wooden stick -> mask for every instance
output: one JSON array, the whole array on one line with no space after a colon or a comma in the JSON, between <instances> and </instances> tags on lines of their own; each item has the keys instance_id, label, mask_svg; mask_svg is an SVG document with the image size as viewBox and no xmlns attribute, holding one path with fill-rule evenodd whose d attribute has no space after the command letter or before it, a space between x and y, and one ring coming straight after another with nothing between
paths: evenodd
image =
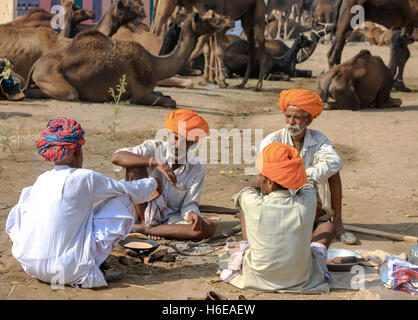
<instances>
[{"instance_id":1,"label":"wooden stick","mask_svg":"<svg viewBox=\"0 0 418 320\"><path fill-rule=\"evenodd\" d=\"M418 242L418 238L413 236L409 236L400 234L392 233L376 230L359 227L346 224L344 224L344 228L349 231L351 231L363 234L371 235L384 238L396 240L401 241L412 242L416 243Z\"/></svg>"},{"instance_id":2,"label":"wooden stick","mask_svg":"<svg viewBox=\"0 0 418 320\"><path fill-rule=\"evenodd\" d=\"M414 217L418 217L418 215L405 215L405 217L409 218Z\"/></svg>"},{"instance_id":3,"label":"wooden stick","mask_svg":"<svg viewBox=\"0 0 418 320\"><path fill-rule=\"evenodd\" d=\"M199 209L201 212L210 213L229 214L235 214L241 212L237 209L227 208L209 205L201 205L200 204Z\"/></svg>"}]
</instances>

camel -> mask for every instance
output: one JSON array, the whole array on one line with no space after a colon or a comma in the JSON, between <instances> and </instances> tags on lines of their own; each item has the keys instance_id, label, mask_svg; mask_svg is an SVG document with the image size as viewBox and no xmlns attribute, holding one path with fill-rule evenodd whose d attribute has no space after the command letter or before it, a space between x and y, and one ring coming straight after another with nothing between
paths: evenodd
<instances>
[{"instance_id":1,"label":"camel","mask_svg":"<svg viewBox=\"0 0 418 320\"><path fill-rule=\"evenodd\" d=\"M296 63L300 63L308 59L313 53L321 37L331 32L333 28L332 24L331 25L319 26L311 30L311 31L308 39L301 33L295 41L290 49L287 45L280 40L266 40L266 45L267 59L265 68L266 70L266 75L272 74L283 73L291 77L297 76L302 77L310 77L312 72L308 70L295 70ZM225 65L228 67L229 75L236 74L242 74L242 70L245 66L242 65L244 56L248 54L248 46L247 41L241 39L234 42L227 47L225 51ZM251 76L256 76L257 67L255 66L251 69L256 71Z\"/></svg>"},{"instance_id":2,"label":"camel","mask_svg":"<svg viewBox=\"0 0 418 320\"><path fill-rule=\"evenodd\" d=\"M289 16L291 12L293 6L296 5L302 8L302 0L268 0L267 4L266 15L272 15L276 18L278 27L277 29L277 33L274 39L281 39L282 19L284 16L284 39L288 38L287 37L288 27Z\"/></svg>"},{"instance_id":3,"label":"camel","mask_svg":"<svg viewBox=\"0 0 418 320\"><path fill-rule=\"evenodd\" d=\"M418 21L418 0L387 0L383 1L379 0L338 0L337 5L336 28L335 39L328 53L328 61L330 69L333 65L341 63L341 56L345 41L351 31L351 20L354 14L351 13L351 8L356 5L360 5L364 8L365 20L378 23L389 29L403 29L408 35L412 35L413 30ZM407 60L396 60L400 64L393 67L400 70L396 75L394 84L394 88L401 91L411 91L404 86L403 77L403 70ZM406 52L392 52L390 56L397 55L405 57L409 56L409 50L401 45L396 46L391 46L392 49L401 50Z\"/></svg>"},{"instance_id":4,"label":"camel","mask_svg":"<svg viewBox=\"0 0 418 320\"><path fill-rule=\"evenodd\" d=\"M385 65L382 59L378 56L372 56L369 50L361 50L358 54L341 64L335 66L322 76L318 83L318 93L324 101L324 109L345 109L358 110L364 108L383 108L400 107L402 100L390 98L390 94L394 79L393 74ZM329 96L336 101L333 103L327 103Z\"/></svg>"},{"instance_id":5,"label":"camel","mask_svg":"<svg viewBox=\"0 0 418 320\"><path fill-rule=\"evenodd\" d=\"M144 47L151 55L162 55L171 52L177 44L181 29L178 25L170 25L170 28L163 40L153 33L144 30L143 26L131 23L120 28L111 38L115 40L126 41L133 41L138 43ZM174 76L167 79L163 79L156 84L159 86L185 88L193 88L193 81L190 79L184 79ZM173 39L165 39L171 36L175 36L175 42L173 46ZM169 48L163 48L164 45L169 46Z\"/></svg>"},{"instance_id":6,"label":"camel","mask_svg":"<svg viewBox=\"0 0 418 320\"><path fill-rule=\"evenodd\" d=\"M0 33L2 37L0 44L0 57L4 57L9 58L13 63L16 74L17 73L26 79L32 66L40 57L53 51L62 49L73 40L63 36L62 33L58 33L49 28L35 28L6 26L0 26ZM128 0L115 0L112 5L94 29L108 36L112 35L123 22L133 20L137 17L145 18L145 13L140 0L136 1Z\"/></svg>"},{"instance_id":7,"label":"camel","mask_svg":"<svg viewBox=\"0 0 418 320\"><path fill-rule=\"evenodd\" d=\"M291 48L282 56L277 58L267 53L266 54L267 57L265 65L265 74L267 75L282 72L290 74L290 68L294 63L300 49L304 47L308 47L312 44L310 40L301 34L294 42ZM242 39L234 42L226 48L224 60L229 75L235 74L243 76L245 72L247 56L248 56L248 45L247 41ZM256 54L256 58L251 69L250 77L255 78L259 76L259 65L257 62L258 55ZM256 53L259 53L258 49Z\"/></svg>"},{"instance_id":8,"label":"camel","mask_svg":"<svg viewBox=\"0 0 418 320\"><path fill-rule=\"evenodd\" d=\"M244 32L249 40L250 52L248 60L247 69L246 73L242 81L237 87L243 89L248 81L250 70L255 53L255 44L258 43L259 48L264 51L264 41L265 19L266 6L264 0L220 0L216 1L212 0L159 0L156 11L155 20L151 29L153 32L158 33L162 25L166 24L168 18L172 13L178 4L190 11L195 8L199 14L203 15L210 9L219 14L230 17L233 20L241 19ZM217 62L221 71L219 78L220 87L226 87L225 76L226 78L225 69L223 63L223 49L222 45L224 36L224 31L215 33L215 44L216 48L215 53ZM262 55L260 63L260 75L255 90L261 90L264 73L263 68L266 58Z\"/></svg>"},{"instance_id":9,"label":"camel","mask_svg":"<svg viewBox=\"0 0 418 320\"><path fill-rule=\"evenodd\" d=\"M126 93L122 98L136 104L159 106L175 108L177 103L169 97L156 95L153 91L158 81L168 78L178 73L189 57L200 35L215 32L225 27L226 20L219 16L212 19L202 19L198 13L185 19L179 41L174 51L167 55L161 56L154 56L149 53L139 44L135 42L114 40L96 31L87 31L78 35L68 46L63 49L41 57L33 67L28 78L25 93L28 97L37 98L51 98L66 101L81 100L95 102L102 102L111 99L109 88L115 87L122 76L126 75L127 86ZM38 88L33 89L31 84L35 84Z\"/></svg>"},{"instance_id":10,"label":"camel","mask_svg":"<svg viewBox=\"0 0 418 320\"><path fill-rule=\"evenodd\" d=\"M51 28L51 21L55 15L54 13L50 13L40 8L33 8L25 15L21 16L17 18L13 21L6 25L10 25L20 27L40 27ZM74 17L72 17L74 26L79 24L84 21L89 20L95 19L95 14L91 10L81 9L73 4L73 11ZM63 2L64 8L65 6L64 0ZM68 37L72 37L75 35L71 35Z\"/></svg>"},{"instance_id":11,"label":"camel","mask_svg":"<svg viewBox=\"0 0 418 320\"><path fill-rule=\"evenodd\" d=\"M367 42L371 44L372 45L380 45L382 35L384 34L384 31L380 28L372 24L372 26L366 27L362 30L361 28L353 30L347 40L349 42L359 42L357 41L364 42L362 41Z\"/></svg>"}]
</instances>

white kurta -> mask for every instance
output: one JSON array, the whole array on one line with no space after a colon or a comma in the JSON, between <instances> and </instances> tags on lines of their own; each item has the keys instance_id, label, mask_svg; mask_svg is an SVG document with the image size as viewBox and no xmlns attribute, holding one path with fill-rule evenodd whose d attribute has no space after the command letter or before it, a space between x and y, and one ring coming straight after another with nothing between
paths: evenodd
<instances>
[{"instance_id":1,"label":"white kurta","mask_svg":"<svg viewBox=\"0 0 418 320\"><path fill-rule=\"evenodd\" d=\"M67 284L84 287L98 287L107 285L99 266L106 259L115 243L126 236L132 227L134 220L131 208L131 201L136 204L144 202L151 198L151 194L157 187L157 182L153 178L127 182L114 180L91 170L71 168L67 166L57 166L52 170L48 171L39 176L33 186L23 189L18 204L10 211L6 225L6 231L13 242L12 253L28 274L40 280L50 283ZM94 208L94 204L102 200L99 205Z\"/></svg>"},{"instance_id":2,"label":"white kurta","mask_svg":"<svg viewBox=\"0 0 418 320\"><path fill-rule=\"evenodd\" d=\"M312 229L315 217L316 199L315 191L312 186L305 185L293 198L289 191L275 191L267 195L263 195L257 190L253 188L246 188L234 197L236 206L241 208L245 218L246 232L249 246L246 250L241 271L232 278L229 283L241 289L276 292L286 292L325 293L329 292L329 287L325 280L325 276L327 269L325 259L311 248Z\"/></svg>"},{"instance_id":3,"label":"white kurta","mask_svg":"<svg viewBox=\"0 0 418 320\"><path fill-rule=\"evenodd\" d=\"M185 190L181 190L175 187L154 167L147 167L149 176L158 176L162 182L163 188L163 194L166 200L165 206L160 211L161 223L175 223L185 219L186 212L192 211L200 215L199 205L201 192L202 191L205 174L205 167L193 153L190 150L187 155L187 161L174 171L178 182L184 185ZM143 144L130 148L117 149L116 153L121 151L130 152L143 157L153 157L159 161L170 164L174 162L174 156L170 154L168 143L158 140L146 140Z\"/></svg>"},{"instance_id":4,"label":"white kurta","mask_svg":"<svg viewBox=\"0 0 418 320\"><path fill-rule=\"evenodd\" d=\"M328 181L329 178L342 169L342 165L341 160L331 144L327 137L317 130L307 129L305 134L304 141L300 154L304 162L303 166L305 167L308 179L311 180L317 184L318 192L323 207L328 213L328 219L331 215L331 202ZM266 136L260 144L260 152L269 144L275 142L279 142L295 147L288 129L284 128Z\"/></svg>"}]
</instances>

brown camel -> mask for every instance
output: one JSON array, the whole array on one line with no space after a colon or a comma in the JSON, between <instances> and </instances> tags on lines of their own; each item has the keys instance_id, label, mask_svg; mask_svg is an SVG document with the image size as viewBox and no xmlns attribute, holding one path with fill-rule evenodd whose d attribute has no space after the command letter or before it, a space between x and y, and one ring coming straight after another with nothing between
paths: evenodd
<instances>
[{"instance_id":1,"label":"brown camel","mask_svg":"<svg viewBox=\"0 0 418 320\"><path fill-rule=\"evenodd\" d=\"M126 41L133 41L138 43L144 47L150 54L155 55L159 55L163 42L163 40L155 34L144 30L144 28L141 24L137 25L131 23L121 27L111 38L115 40ZM157 86L171 87L186 88L193 88L193 81L190 79L184 79L174 76L167 79L162 80L157 83Z\"/></svg>"},{"instance_id":2,"label":"brown camel","mask_svg":"<svg viewBox=\"0 0 418 320\"><path fill-rule=\"evenodd\" d=\"M255 55L255 44L257 44L264 53L264 41L265 19L266 6L264 0L220 0L216 1L212 0L159 0L156 11L154 23L151 29L153 32L158 33L162 25L166 24L168 18L172 13L178 4L190 11L194 8L203 16L210 9L221 15L228 16L233 20L241 19L244 32L249 40L249 45L250 51L246 74L238 88L244 88L248 80L251 69L252 61ZM220 86L225 88L227 85L224 78L226 78L225 67L223 63L223 39L225 33L223 31L215 33L215 41L216 49L215 51L217 63L222 71L219 78ZM260 63L260 75L255 89L260 90L262 86L262 82L264 78L264 72L263 68L265 61L265 57L262 57Z\"/></svg>"},{"instance_id":3,"label":"brown camel","mask_svg":"<svg viewBox=\"0 0 418 320\"><path fill-rule=\"evenodd\" d=\"M0 26L0 33L2 36L2 41L0 41L0 57L5 57L10 59L13 63L15 72L25 78L27 77L32 66L41 56L62 48L71 43L72 39L67 38L49 28L34 28L7 26ZM97 25L95 29L110 37L124 21L128 22L138 17L142 18L146 17L141 0L115 0L112 5Z\"/></svg>"},{"instance_id":4,"label":"brown camel","mask_svg":"<svg viewBox=\"0 0 418 320\"><path fill-rule=\"evenodd\" d=\"M330 67L341 62L341 56L345 41L352 29L351 24L353 16L358 13L351 13L351 8L356 5L361 5L364 9L365 20L372 21L380 24L389 29L404 29L408 35L412 35L413 30L418 21L418 0L338 0L337 5L336 30L335 39L328 54L328 62ZM411 91L404 86L403 77L403 70L410 53L407 47L400 45L390 47L396 50L403 50L403 51L391 53L391 56L396 55L407 58L403 60L397 60L397 65L390 67L398 70L394 84L395 88L402 91Z\"/></svg>"},{"instance_id":5,"label":"brown camel","mask_svg":"<svg viewBox=\"0 0 418 320\"><path fill-rule=\"evenodd\" d=\"M372 56L368 50L361 50L357 55L343 63L335 66L322 76L318 83L318 93L324 101L324 109L346 109L357 110L363 108L382 108L399 107L402 100L390 98L390 94L393 83L393 74L385 65L382 59L378 56ZM326 103L329 96L336 101L333 103Z\"/></svg>"},{"instance_id":6,"label":"brown camel","mask_svg":"<svg viewBox=\"0 0 418 320\"><path fill-rule=\"evenodd\" d=\"M33 8L25 15L21 16L17 18L13 21L6 25L10 25L20 27L40 27L51 28L51 21L56 14L47 12L43 9L39 8ZM91 10L81 9L75 6L73 6L74 15L73 20L73 26L77 25L84 21L89 20L95 19L95 14ZM65 4L63 0L63 4L65 8Z\"/></svg>"},{"instance_id":7,"label":"brown camel","mask_svg":"<svg viewBox=\"0 0 418 320\"><path fill-rule=\"evenodd\" d=\"M276 18L278 27L276 36L272 39L281 39L281 31L283 25L284 30L284 39L287 39L288 27L289 16L294 5L301 7L304 1L301 0L268 0L267 3L266 15L272 15ZM282 23L282 18L284 18L284 26Z\"/></svg>"},{"instance_id":8,"label":"brown camel","mask_svg":"<svg viewBox=\"0 0 418 320\"><path fill-rule=\"evenodd\" d=\"M135 104L175 107L176 103L172 98L156 95L153 91L158 81L168 78L176 74L183 67L195 46L199 36L208 33L212 33L225 27L226 20L218 16L213 19L202 19L197 13L185 19L179 41L174 51L167 55L161 56L155 56L148 53L140 44L130 41L123 41L113 40L96 31L88 31L77 36L70 45L59 51L46 55L39 59L33 67L27 81L26 90L27 96L32 98L47 97L67 101L81 100L96 102L102 102L111 99L109 88L115 87L122 75L126 75L127 85L123 99L128 99ZM31 90L32 83L39 87Z\"/></svg>"}]
</instances>

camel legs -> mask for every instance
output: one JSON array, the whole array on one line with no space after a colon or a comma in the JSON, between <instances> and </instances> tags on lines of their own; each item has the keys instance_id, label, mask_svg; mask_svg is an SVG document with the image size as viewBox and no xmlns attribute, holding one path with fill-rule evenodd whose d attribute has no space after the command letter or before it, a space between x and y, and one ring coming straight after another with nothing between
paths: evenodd
<instances>
[{"instance_id":1,"label":"camel legs","mask_svg":"<svg viewBox=\"0 0 418 320\"><path fill-rule=\"evenodd\" d=\"M337 103L333 108L329 103L326 109L346 109L357 110L362 107L361 104L362 104L360 99L356 93L351 80L344 79L340 79L336 81L334 80L331 84L329 90L330 96L334 98Z\"/></svg>"},{"instance_id":2,"label":"camel legs","mask_svg":"<svg viewBox=\"0 0 418 320\"><path fill-rule=\"evenodd\" d=\"M220 31L220 32L215 33L215 37L214 41L215 47L215 62L214 64L216 68L218 84L221 88L225 88L228 86L225 80L226 76L226 70L223 59L224 57L224 50L223 46L225 33L224 31Z\"/></svg>"},{"instance_id":3,"label":"camel legs","mask_svg":"<svg viewBox=\"0 0 418 320\"><path fill-rule=\"evenodd\" d=\"M169 17L171 16L175 9L178 1L168 0L159 0L157 6L155 15L155 19L152 24L151 29L150 31L158 36L162 36L164 34Z\"/></svg>"},{"instance_id":4,"label":"camel legs","mask_svg":"<svg viewBox=\"0 0 418 320\"><path fill-rule=\"evenodd\" d=\"M399 91L408 92L412 91L409 88L405 87L403 80L403 73L406 63L410 56L410 52L408 48L408 35L401 35L401 30L394 30L391 40L390 51L390 55L389 68L395 78L394 84L394 88Z\"/></svg>"},{"instance_id":5,"label":"camel legs","mask_svg":"<svg viewBox=\"0 0 418 320\"><path fill-rule=\"evenodd\" d=\"M79 99L79 95L77 91L58 70L52 70L48 67L47 69L43 70L42 65L38 65L38 68L35 69L32 76L33 81L39 88L39 90L33 90L33 93L31 94L32 89L28 91L27 95L28 97L38 98L43 95L38 91L40 91L50 98L66 101L74 101ZM48 65L48 60L46 59L45 63Z\"/></svg>"},{"instance_id":6,"label":"camel legs","mask_svg":"<svg viewBox=\"0 0 418 320\"><path fill-rule=\"evenodd\" d=\"M198 83L201 85L205 85L208 83L210 68L210 46L209 44L210 38L206 38L205 42L202 49L204 57L204 68L201 82Z\"/></svg>"},{"instance_id":7,"label":"camel legs","mask_svg":"<svg viewBox=\"0 0 418 320\"><path fill-rule=\"evenodd\" d=\"M328 59L329 68L336 64L341 64L341 57L342 53L345 43L346 38L348 37L351 31L350 22L351 15L350 12L350 8L346 7L347 8L341 7L340 12L339 18L337 23L338 25L336 33L334 42L333 42L330 50L327 55Z\"/></svg>"},{"instance_id":8,"label":"camel legs","mask_svg":"<svg viewBox=\"0 0 418 320\"><path fill-rule=\"evenodd\" d=\"M277 15L276 13L276 19L278 24L277 33L275 39L276 40L280 40L281 38L282 19L283 13L282 11L279 11Z\"/></svg>"},{"instance_id":9,"label":"camel legs","mask_svg":"<svg viewBox=\"0 0 418 320\"><path fill-rule=\"evenodd\" d=\"M216 55L215 51L216 49L215 40L213 36L210 36L208 46L209 44L209 73L208 82L211 83L216 83L217 75L217 70Z\"/></svg>"},{"instance_id":10,"label":"camel legs","mask_svg":"<svg viewBox=\"0 0 418 320\"><path fill-rule=\"evenodd\" d=\"M136 104L154 106L158 106L170 108L176 108L176 101L166 96L159 95L153 92L149 94L144 96L132 96L131 101L132 103ZM135 92L141 92L142 90L138 89L140 90L135 90Z\"/></svg>"}]
</instances>

